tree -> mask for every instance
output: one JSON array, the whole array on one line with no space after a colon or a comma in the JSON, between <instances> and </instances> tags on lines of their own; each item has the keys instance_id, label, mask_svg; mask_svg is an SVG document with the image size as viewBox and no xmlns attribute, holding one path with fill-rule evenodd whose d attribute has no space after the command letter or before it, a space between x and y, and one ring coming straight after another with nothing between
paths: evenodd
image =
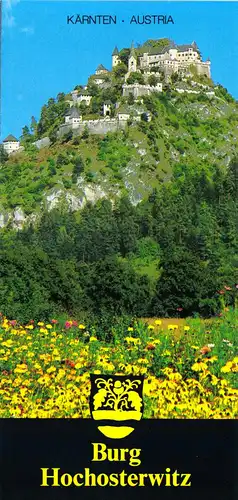
<instances>
[{"instance_id":1,"label":"tree","mask_svg":"<svg viewBox=\"0 0 238 500\"><path fill-rule=\"evenodd\" d=\"M133 94L130 92L128 98L128 105L133 105L135 101L134 98Z\"/></svg>"},{"instance_id":2,"label":"tree","mask_svg":"<svg viewBox=\"0 0 238 500\"><path fill-rule=\"evenodd\" d=\"M65 99L65 94L62 92L60 92L57 96L57 102L63 102Z\"/></svg>"},{"instance_id":3,"label":"tree","mask_svg":"<svg viewBox=\"0 0 238 500\"><path fill-rule=\"evenodd\" d=\"M49 134L49 138L51 143L54 144L55 144L55 143L57 140L57 132L54 128Z\"/></svg>"},{"instance_id":4,"label":"tree","mask_svg":"<svg viewBox=\"0 0 238 500\"><path fill-rule=\"evenodd\" d=\"M156 86L159 80L155 75L150 75L148 79L148 84L152 86Z\"/></svg>"},{"instance_id":5,"label":"tree","mask_svg":"<svg viewBox=\"0 0 238 500\"><path fill-rule=\"evenodd\" d=\"M5 163L8 159L8 155L5 150L3 144L0 144L0 164L1 164Z\"/></svg>"},{"instance_id":6,"label":"tree","mask_svg":"<svg viewBox=\"0 0 238 500\"><path fill-rule=\"evenodd\" d=\"M71 141L73 137L73 133L72 129L70 130L64 134L62 139L62 143L66 143L70 141L70 139Z\"/></svg>"},{"instance_id":7,"label":"tree","mask_svg":"<svg viewBox=\"0 0 238 500\"><path fill-rule=\"evenodd\" d=\"M37 129L37 122L34 116L31 117L31 122L30 129L33 135L36 135Z\"/></svg>"},{"instance_id":8,"label":"tree","mask_svg":"<svg viewBox=\"0 0 238 500\"><path fill-rule=\"evenodd\" d=\"M116 78L120 77L119 78L124 76L127 72L128 71L127 68L126 64L124 64L123 62L119 64L113 68L113 72Z\"/></svg>"},{"instance_id":9,"label":"tree","mask_svg":"<svg viewBox=\"0 0 238 500\"><path fill-rule=\"evenodd\" d=\"M89 135L89 130L87 126L86 125L84 129L81 137L85 140L88 139Z\"/></svg>"},{"instance_id":10,"label":"tree","mask_svg":"<svg viewBox=\"0 0 238 500\"><path fill-rule=\"evenodd\" d=\"M138 72L134 72L133 74L132 72L127 80L127 84L131 84L135 83L144 84L144 78L142 74Z\"/></svg>"},{"instance_id":11,"label":"tree","mask_svg":"<svg viewBox=\"0 0 238 500\"><path fill-rule=\"evenodd\" d=\"M124 63L128 68L128 61L130 53L130 49L122 49L119 54L119 57L122 63Z\"/></svg>"}]
</instances>

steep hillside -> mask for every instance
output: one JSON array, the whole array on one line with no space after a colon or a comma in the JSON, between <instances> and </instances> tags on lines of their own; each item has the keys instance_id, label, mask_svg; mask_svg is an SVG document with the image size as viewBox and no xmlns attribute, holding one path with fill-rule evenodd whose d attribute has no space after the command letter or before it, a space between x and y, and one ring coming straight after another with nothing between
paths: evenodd
<instances>
[{"instance_id":1,"label":"steep hillside","mask_svg":"<svg viewBox=\"0 0 238 500\"><path fill-rule=\"evenodd\" d=\"M11 156L6 162L1 164L0 177L0 227L12 222L14 226L21 227L24 220L31 220L37 217L43 209L66 203L73 210L80 209L88 200L93 202L104 196L112 200L122 194L128 194L132 203L136 204L161 183L168 182L174 177L183 176L186 169L196 172L204 169L209 177L217 166L225 170L231 159L238 154L238 105L223 87L214 85L209 79L204 86L204 80L195 77L165 85L162 93L155 93L145 97L138 102L131 102L130 98L120 98L121 103L126 105L130 111L137 109L142 118L140 122L130 120L125 130L103 136L90 136L86 129L80 137L70 133L59 139L54 138L50 147L39 150L32 144L33 136L23 135L24 151ZM59 123L68 106L66 97L61 93L58 103L59 115L53 117L53 123ZM120 76L114 76L111 91L119 92ZM94 100L98 105L99 110L106 91L104 89ZM151 121L147 121L146 112L150 113ZM47 131L40 136L47 136ZM46 112L46 106L41 109ZM85 116L88 111L84 109Z\"/></svg>"}]
</instances>

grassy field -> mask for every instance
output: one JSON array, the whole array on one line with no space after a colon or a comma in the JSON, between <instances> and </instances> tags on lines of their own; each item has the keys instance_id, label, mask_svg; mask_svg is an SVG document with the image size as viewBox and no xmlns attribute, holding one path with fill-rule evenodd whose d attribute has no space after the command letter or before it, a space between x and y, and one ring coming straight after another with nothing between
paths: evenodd
<instances>
[{"instance_id":1,"label":"grassy field","mask_svg":"<svg viewBox=\"0 0 238 500\"><path fill-rule=\"evenodd\" d=\"M170 319L148 318L136 321L128 326L123 321L116 327L109 329L110 336L101 329L69 320L63 323L53 319L46 324L32 321L27 325L21 325L2 317L0 328L0 367L1 371L0 392L0 417L31 418L90 418L89 403L90 386L89 373L99 374L144 375L144 418L207 418L211 419L230 418L237 418L237 382L238 360L236 348L237 311L225 311L221 317L209 320L193 319Z\"/></svg>"}]
</instances>

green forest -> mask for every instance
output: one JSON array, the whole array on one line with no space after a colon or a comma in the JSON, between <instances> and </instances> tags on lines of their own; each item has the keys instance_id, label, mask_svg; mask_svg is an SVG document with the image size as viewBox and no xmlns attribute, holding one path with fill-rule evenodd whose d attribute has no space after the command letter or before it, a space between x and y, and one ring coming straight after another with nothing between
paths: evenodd
<instances>
[{"instance_id":1,"label":"green forest","mask_svg":"<svg viewBox=\"0 0 238 500\"><path fill-rule=\"evenodd\" d=\"M28 224L20 232L8 227L1 229L0 248L0 293L1 313L25 323L33 318L42 320L64 313L71 317L105 319L124 315L143 316L190 316L199 315L206 317L218 314L225 305L235 306L237 287L237 277L235 273L238 258L237 241L238 159L233 157L227 169L214 168L213 175L207 175L206 171L188 169L175 173L172 182L160 184L139 204L133 205L127 196L122 196L113 203L105 198L93 204L88 202L81 211L72 212L62 206L43 213L41 218L34 224Z\"/></svg>"}]
</instances>

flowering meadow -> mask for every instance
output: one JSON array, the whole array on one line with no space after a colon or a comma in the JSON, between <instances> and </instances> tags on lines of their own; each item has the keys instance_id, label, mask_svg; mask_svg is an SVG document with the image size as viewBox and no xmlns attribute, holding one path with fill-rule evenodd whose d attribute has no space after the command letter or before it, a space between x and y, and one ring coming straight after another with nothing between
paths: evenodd
<instances>
[{"instance_id":1,"label":"flowering meadow","mask_svg":"<svg viewBox=\"0 0 238 500\"><path fill-rule=\"evenodd\" d=\"M31 321L25 326L1 316L0 329L0 367L1 371L0 392L0 417L29 418L90 418L89 402L90 388L90 373L101 374L144 375L144 418L152 418L235 419L238 414L237 400L238 392L237 382L238 360L235 342L237 327L237 311L225 311L221 317L208 320L194 319L166 321L162 319L136 320L129 324L124 321L111 328L109 336L101 329L71 320L64 322L51 319L48 323Z\"/></svg>"}]
</instances>

